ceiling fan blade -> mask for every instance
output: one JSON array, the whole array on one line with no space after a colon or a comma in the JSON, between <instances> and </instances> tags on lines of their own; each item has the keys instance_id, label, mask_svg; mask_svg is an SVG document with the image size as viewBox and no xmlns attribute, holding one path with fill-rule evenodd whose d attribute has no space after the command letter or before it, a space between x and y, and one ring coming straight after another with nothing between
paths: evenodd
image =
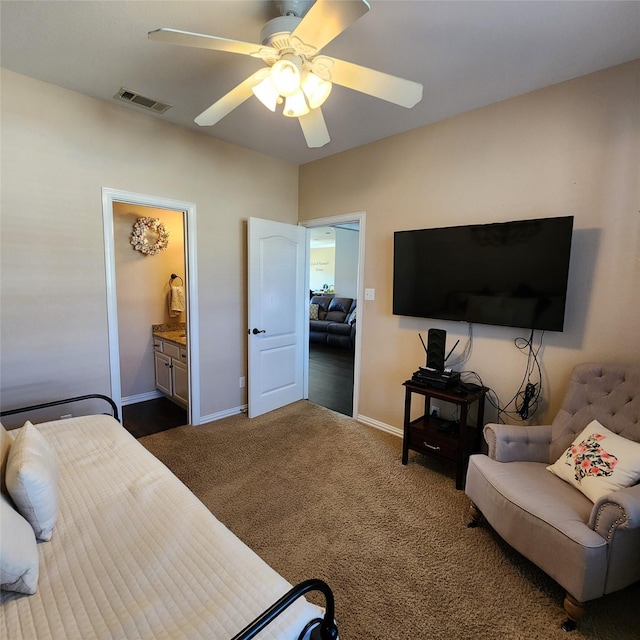
<instances>
[{"instance_id":1,"label":"ceiling fan blade","mask_svg":"<svg viewBox=\"0 0 640 640\"><path fill-rule=\"evenodd\" d=\"M330 142L330 137L328 131L322 112L320 108L312 109L308 114L298 118L308 147L313 148L321 147Z\"/></svg>"},{"instance_id":2,"label":"ceiling fan blade","mask_svg":"<svg viewBox=\"0 0 640 640\"><path fill-rule=\"evenodd\" d=\"M329 70L331 82L396 104L407 108L411 108L421 101L423 94L423 88L422 84L341 60L331 59L333 63Z\"/></svg>"},{"instance_id":3,"label":"ceiling fan blade","mask_svg":"<svg viewBox=\"0 0 640 640\"><path fill-rule=\"evenodd\" d=\"M207 35L189 32L168 28L161 28L148 33L148 38L151 40L173 44L241 54L257 57L272 57L277 56L277 51L273 48L251 43Z\"/></svg>"},{"instance_id":4,"label":"ceiling fan blade","mask_svg":"<svg viewBox=\"0 0 640 640\"><path fill-rule=\"evenodd\" d=\"M359 18L370 10L369 3L365 0L342 0L338 1L316 0L292 34L306 45L311 45L318 51L344 31Z\"/></svg>"},{"instance_id":5,"label":"ceiling fan blade","mask_svg":"<svg viewBox=\"0 0 640 640\"><path fill-rule=\"evenodd\" d=\"M265 77L264 73L269 69L261 69L249 77L217 101L195 118L195 122L201 126L211 126L215 124L253 95L252 88L261 80Z\"/></svg>"}]
</instances>

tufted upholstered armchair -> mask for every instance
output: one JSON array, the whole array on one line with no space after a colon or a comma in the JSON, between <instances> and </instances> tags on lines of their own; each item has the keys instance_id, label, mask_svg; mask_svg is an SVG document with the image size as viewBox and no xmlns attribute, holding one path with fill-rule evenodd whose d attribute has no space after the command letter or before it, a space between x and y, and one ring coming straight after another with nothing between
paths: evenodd
<instances>
[{"instance_id":1,"label":"tufted upholstered armchair","mask_svg":"<svg viewBox=\"0 0 640 640\"><path fill-rule=\"evenodd\" d=\"M551 425L527 427L489 424L484 427L484 436L488 446L488 455L477 454L470 457L465 490L472 502L470 526L476 526L483 516L504 540L543 570L566 590L564 605L568 617L562 625L565 630L573 629L584 612L584 603L628 586L640 579L640 484L612 492L593 502L580 491L545 468L560 458L576 436L595 419L611 431L635 442L640 442L640 366L592 364L576 365L561 408Z\"/></svg>"}]
</instances>

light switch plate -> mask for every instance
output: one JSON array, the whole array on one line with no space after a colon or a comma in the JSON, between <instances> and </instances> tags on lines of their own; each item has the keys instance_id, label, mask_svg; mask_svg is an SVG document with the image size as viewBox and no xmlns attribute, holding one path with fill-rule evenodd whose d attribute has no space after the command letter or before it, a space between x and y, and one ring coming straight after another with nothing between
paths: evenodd
<instances>
[{"instance_id":1,"label":"light switch plate","mask_svg":"<svg viewBox=\"0 0 640 640\"><path fill-rule=\"evenodd\" d=\"M375 289L371 288L365 288L364 293L364 299L367 300L375 300Z\"/></svg>"}]
</instances>

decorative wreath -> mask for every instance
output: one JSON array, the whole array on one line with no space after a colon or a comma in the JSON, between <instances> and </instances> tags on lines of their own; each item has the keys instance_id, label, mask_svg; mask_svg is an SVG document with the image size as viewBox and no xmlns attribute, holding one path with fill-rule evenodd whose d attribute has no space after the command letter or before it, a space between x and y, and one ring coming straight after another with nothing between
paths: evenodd
<instances>
[{"instance_id":1,"label":"decorative wreath","mask_svg":"<svg viewBox=\"0 0 640 640\"><path fill-rule=\"evenodd\" d=\"M156 255L161 251L167 248L168 244L168 239L170 234L165 228L158 218L144 217L139 217L133 226L133 231L130 241L135 250L139 251L145 255ZM157 241L153 244L149 244L147 234L149 231L154 232L157 236Z\"/></svg>"}]
</instances>

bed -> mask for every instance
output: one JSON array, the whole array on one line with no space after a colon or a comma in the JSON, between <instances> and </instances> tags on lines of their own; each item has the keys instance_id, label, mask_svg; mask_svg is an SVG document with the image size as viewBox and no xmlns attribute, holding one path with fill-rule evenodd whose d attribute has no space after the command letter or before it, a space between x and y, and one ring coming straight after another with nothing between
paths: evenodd
<instances>
[{"instance_id":1,"label":"bed","mask_svg":"<svg viewBox=\"0 0 640 640\"><path fill-rule=\"evenodd\" d=\"M50 540L37 543L39 575L36 594L1 591L0 636L8 640L43 638L63 639L118 638L184 638L297 640L302 637L335 638L332 597L314 581L306 581L298 591L222 524L161 462L145 449L110 415L92 415L48 422L11 431L8 465L20 430L38 431L57 457L57 515ZM315 587L324 591L328 606L326 611L300 596Z\"/></svg>"}]
</instances>

